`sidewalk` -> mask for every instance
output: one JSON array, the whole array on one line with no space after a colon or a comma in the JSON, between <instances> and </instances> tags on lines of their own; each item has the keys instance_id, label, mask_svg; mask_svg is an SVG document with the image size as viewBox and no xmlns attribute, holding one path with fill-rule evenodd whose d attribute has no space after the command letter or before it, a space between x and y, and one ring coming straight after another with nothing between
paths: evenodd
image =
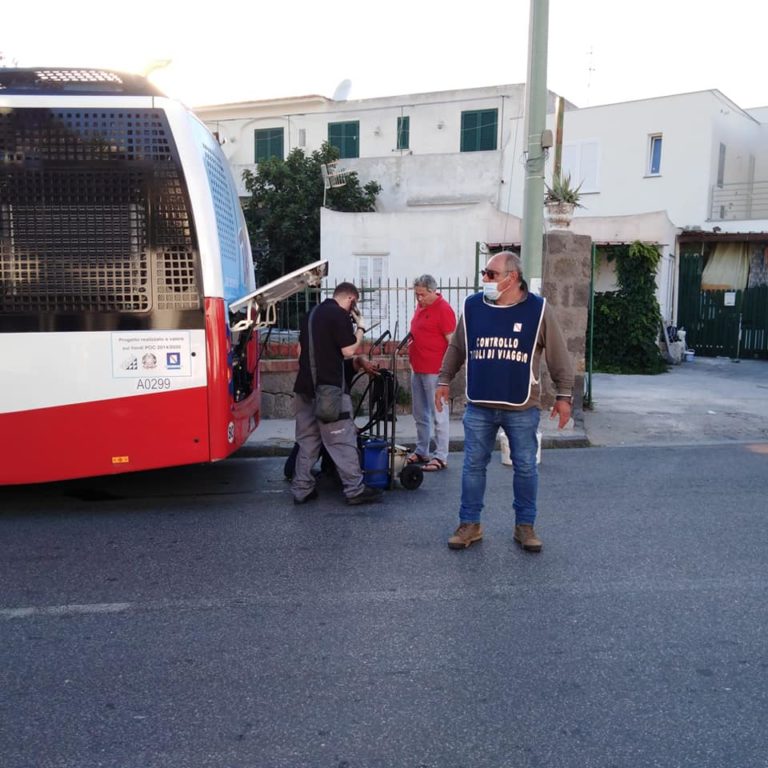
<instances>
[{"instance_id":1,"label":"sidewalk","mask_svg":"<svg viewBox=\"0 0 768 768\"><path fill-rule=\"evenodd\" d=\"M290 419L269 419L263 420L238 453L241 456L281 456L289 454L294 444L294 421ZM547 412L543 411L541 419L542 448L573 448L588 447L589 443L584 428L583 415L579 412L563 430L557 430L557 420L550 420ZM412 449L416 440L416 426L412 414L397 415L395 430L396 443ZM462 419L451 419L450 424L450 451L464 451L464 433Z\"/></svg>"},{"instance_id":2,"label":"sidewalk","mask_svg":"<svg viewBox=\"0 0 768 768\"><path fill-rule=\"evenodd\" d=\"M560 432L544 411L541 418L543 448L564 448L598 446L661 445L736 442L768 442L768 361L745 360L735 363L728 358L697 358L693 362L671 367L668 373L652 376L595 374L592 383L593 410L575 413L573 422ZM288 455L294 443L294 423L292 419L263 420L238 455L257 456L273 456ZM413 416L409 414L397 416L396 443L412 449L416 433ZM451 451L464 451L463 423L459 418L450 423Z\"/></svg>"},{"instance_id":3,"label":"sidewalk","mask_svg":"<svg viewBox=\"0 0 768 768\"><path fill-rule=\"evenodd\" d=\"M768 440L768 360L742 360L735 363L728 357L698 358L694 361L671 367L667 373L653 376L596 374L593 380L594 409L584 413L585 428L591 445L604 447L648 445L666 446L675 445L764 442Z\"/></svg>"}]
</instances>

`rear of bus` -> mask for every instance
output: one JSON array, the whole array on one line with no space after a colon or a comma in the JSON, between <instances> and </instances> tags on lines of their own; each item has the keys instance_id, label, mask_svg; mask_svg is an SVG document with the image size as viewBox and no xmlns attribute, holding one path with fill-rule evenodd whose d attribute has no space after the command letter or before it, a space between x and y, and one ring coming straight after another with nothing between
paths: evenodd
<instances>
[{"instance_id":1,"label":"rear of bus","mask_svg":"<svg viewBox=\"0 0 768 768\"><path fill-rule=\"evenodd\" d=\"M225 457L240 447L259 420L257 334L232 334L228 304L254 289L251 255L242 214L226 161L212 135L187 109L158 93L142 78L95 70L0 70L0 484L40 482L210 461Z\"/></svg>"}]
</instances>

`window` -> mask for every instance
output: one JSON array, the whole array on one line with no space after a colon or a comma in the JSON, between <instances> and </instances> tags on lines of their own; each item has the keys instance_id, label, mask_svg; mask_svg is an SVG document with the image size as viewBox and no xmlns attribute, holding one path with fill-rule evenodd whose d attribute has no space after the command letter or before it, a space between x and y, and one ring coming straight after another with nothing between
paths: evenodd
<instances>
[{"instance_id":1,"label":"window","mask_svg":"<svg viewBox=\"0 0 768 768\"><path fill-rule=\"evenodd\" d=\"M563 145L562 160L562 176L566 178L569 174L574 185L581 185L581 193L599 192L599 173L600 145L597 140L586 140L581 142L567 143Z\"/></svg>"},{"instance_id":2,"label":"window","mask_svg":"<svg viewBox=\"0 0 768 768\"><path fill-rule=\"evenodd\" d=\"M331 145L337 148L340 154L340 158L355 158L359 157L359 121L350 121L350 122L328 123L328 140Z\"/></svg>"},{"instance_id":3,"label":"window","mask_svg":"<svg viewBox=\"0 0 768 768\"><path fill-rule=\"evenodd\" d=\"M492 109L488 110L464 111L461 116L461 132L460 151L464 152L488 150L497 150L498 109Z\"/></svg>"},{"instance_id":4,"label":"window","mask_svg":"<svg viewBox=\"0 0 768 768\"><path fill-rule=\"evenodd\" d=\"M662 144L662 134L650 135L649 153L648 175L660 175Z\"/></svg>"},{"instance_id":5,"label":"window","mask_svg":"<svg viewBox=\"0 0 768 768\"><path fill-rule=\"evenodd\" d=\"M726 154L726 146L722 143L719 144L719 152L717 176L717 186L722 188L724 183L724 178Z\"/></svg>"},{"instance_id":6,"label":"window","mask_svg":"<svg viewBox=\"0 0 768 768\"><path fill-rule=\"evenodd\" d=\"M409 149L409 116L397 117L397 143L396 148L400 150Z\"/></svg>"},{"instance_id":7,"label":"window","mask_svg":"<svg viewBox=\"0 0 768 768\"><path fill-rule=\"evenodd\" d=\"M369 288L380 288L386 283L388 276L388 252L362 254L358 253L354 254L356 262L357 286L362 289ZM389 292L385 290L375 290L364 296L363 311L370 324L387 317L389 304L388 302Z\"/></svg>"},{"instance_id":8,"label":"window","mask_svg":"<svg viewBox=\"0 0 768 768\"><path fill-rule=\"evenodd\" d=\"M255 162L258 163L272 157L276 157L280 159L284 158L284 128L255 129Z\"/></svg>"}]
</instances>

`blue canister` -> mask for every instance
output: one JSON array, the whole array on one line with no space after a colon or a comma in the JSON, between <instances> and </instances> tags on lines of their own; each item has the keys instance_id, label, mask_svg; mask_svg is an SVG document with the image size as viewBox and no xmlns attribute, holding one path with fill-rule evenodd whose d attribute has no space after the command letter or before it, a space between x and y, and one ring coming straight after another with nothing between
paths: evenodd
<instances>
[{"instance_id":1,"label":"blue canister","mask_svg":"<svg viewBox=\"0 0 768 768\"><path fill-rule=\"evenodd\" d=\"M373 487L385 489L389 487L389 457L387 447L389 446L385 440L375 439L370 439L363 442L363 464L364 482L368 485Z\"/></svg>"}]
</instances>

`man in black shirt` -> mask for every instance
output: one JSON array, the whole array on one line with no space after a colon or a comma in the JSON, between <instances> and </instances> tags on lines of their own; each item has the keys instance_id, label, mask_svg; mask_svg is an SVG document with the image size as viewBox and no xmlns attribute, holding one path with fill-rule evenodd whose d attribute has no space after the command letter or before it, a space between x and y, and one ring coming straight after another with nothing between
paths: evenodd
<instances>
[{"instance_id":1,"label":"man in black shirt","mask_svg":"<svg viewBox=\"0 0 768 768\"><path fill-rule=\"evenodd\" d=\"M343 282L337 286L332 297L315 308L301 323L299 343L300 347L299 368L294 387L296 395L296 441L299 447L292 484L294 502L300 504L316 499L315 479L311 471L324 445L336 465L348 504L356 505L381 500L382 490L364 485L357 443L357 433L352 417L352 404L348 386L356 370L375 373L375 366L365 358L356 354L365 333L364 320L357 308L359 293L353 283ZM327 384L340 386L343 392L341 413L338 421L327 423L319 421L314 414L314 400L315 384ZM316 370L314 383L309 352L308 321L312 321L312 337Z\"/></svg>"}]
</instances>

